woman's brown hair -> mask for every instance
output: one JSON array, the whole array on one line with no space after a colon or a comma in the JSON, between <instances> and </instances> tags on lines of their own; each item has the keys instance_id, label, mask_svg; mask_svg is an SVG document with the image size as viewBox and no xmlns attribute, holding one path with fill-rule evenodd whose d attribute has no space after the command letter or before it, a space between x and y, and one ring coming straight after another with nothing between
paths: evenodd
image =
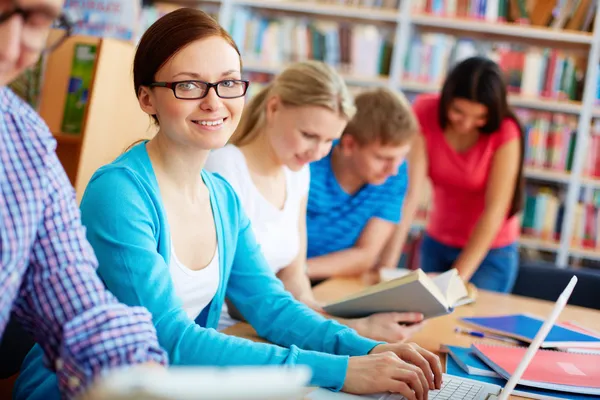
<instances>
[{"instance_id":1,"label":"woman's brown hair","mask_svg":"<svg viewBox=\"0 0 600 400\"><path fill-rule=\"evenodd\" d=\"M142 36L137 48L134 60L133 69L134 87L137 97L141 87L149 85L155 81L155 76L159 69L178 52L188 45L198 40L216 36L224 39L240 54L239 50L229 33L206 13L198 9L186 8L180 8L162 17L152 24ZM153 120L158 124L157 115L152 115Z\"/></svg>"}]
</instances>

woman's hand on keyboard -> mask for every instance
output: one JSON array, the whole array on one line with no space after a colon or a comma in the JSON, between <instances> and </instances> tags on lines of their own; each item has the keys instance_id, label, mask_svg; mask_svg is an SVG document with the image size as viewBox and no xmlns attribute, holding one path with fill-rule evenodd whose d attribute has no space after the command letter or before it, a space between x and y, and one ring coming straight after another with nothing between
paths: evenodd
<instances>
[{"instance_id":1,"label":"woman's hand on keyboard","mask_svg":"<svg viewBox=\"0 0 600 400\"><path fill-rule=\"evenodd\" d=\"M408 400L426 400L429 388L423 371L418 367L401 359L396 353L388 351L364 356L350 357L346 377L342 391L357 394L367 394L388 392L401 394Z\"/></svg>"},{"instance_id":2,"label":"woman's hand on keyboard","mask_svg":"<svg viewBox=\"0 0 600 400\"><path fill-rule=\"evenodd\" d=\"M370 354L376 354L384 352L393 352L401 359L420 368L423 372L428 384L429 389L440 389L442 381L442 369L439 357L414 343L396 343L392 344L385 344L379 345L372 349Z\"/></svg>"}]
</instances>

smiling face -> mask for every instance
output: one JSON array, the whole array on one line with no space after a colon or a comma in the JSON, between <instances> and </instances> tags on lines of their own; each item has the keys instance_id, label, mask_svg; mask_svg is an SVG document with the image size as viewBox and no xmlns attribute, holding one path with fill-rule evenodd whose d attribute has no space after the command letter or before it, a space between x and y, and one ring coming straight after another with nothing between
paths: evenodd
<instances>
[{"instance_id":1,"label":"smiling face","mask_svg":"<svg viewBox=\"0 0 600 400\"><path fill-rule=\"evenodd\" d=\"M204 98L193 100L176 98L172 90L164 87L140 87L139 101L143 110L150 115L157 115L160 127L160 132L173 142L181 146L190 146L201 149L208 150L223 147L227 142L237 126L244 106L244 97L225 99L218 97L214 87L210 89ZM240 60L238 53L226 40L218 36L214 36L195 41L180 50L163 65L155 75L155 82L167 82L197 80L213 83L223 82L221 86L225 88L231 85L229 81L241 79ZM178 87L178 93L194 89L194 84L186 83ZM224 89L220 89L222 95Z\"/></svg>"},{"instance_id":2,"label":"smiling face","mask_svg":"<svg viewBox=\"0 0 600 400\"><path fill-rule=\"evenodd\" d=\"M20 0L18 4L20 8L31 12L26 22L21 15L17 14L0 24L0 86L4 86L16 78L23 72L37 62L40 55L40 50L31 48L23 44L32 41L47 30L53 20L59 16L64 0ZM15 4L14 0L0 0L0 15L12 10Z\"/></svg>"},{"instance_id":3,"label":"smiling face","mask_svg":"<svg viewBox=\"0 0 600 400\"><path fill-rule=\"evenodd\" d=\"M454 98L449 105L447 115L449 124L453 132L460 135L467 135L476 132L486 124L488 111L486 106L482 104L461 98Z\"/></svg>"},{"instance_id":4,"label":"smiling face","mask_svg":"<svg viewBox=\"0 0 600 400\"><path fill-rule=\"evenodd\" d=\"M266 133L276 155L282 164L294 171L299 170L308 163L319 160L329 153L332 145L332 141L340 137L347 123L346 119L339 114L324 107L312 106L306 106L292 107L283 105L278 97L273 97L267 102L266 125Z\"/></svg>"}]
</instances>

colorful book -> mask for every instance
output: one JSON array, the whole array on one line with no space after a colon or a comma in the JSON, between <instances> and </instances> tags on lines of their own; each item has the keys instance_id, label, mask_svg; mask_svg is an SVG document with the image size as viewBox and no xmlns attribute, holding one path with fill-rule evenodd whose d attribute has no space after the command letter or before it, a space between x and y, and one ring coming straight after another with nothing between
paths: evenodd
<instances>
[{"instance_id":1,"label":"colorful book","mask_svg":"<svg viewBox=\"0 0 600 400\"><path fill-rule=\"evenodd\" d=\"M543 319L531 315L523 314L514 314L489 317L476 317L462 318L461 320L466 323L475 326L480 329L495 333L516 339L530 344L543 323ZM543 348L576 348L581 347L596 348L600 348L600 340L596 337L558 325L554 325L548 335L546 339L541 346Z\"/></svg>"},{"instance_id":2,"label":"colorful book","mask_svg":"<svg viewBox=\"0 0 600 400\"><path fill-rule=\"evenodd\" d=\"M470 375L493 377L500 378L500 375L498 374L476 356L469 347L465 347L446 345L442 345L441 350L448 353L457 365Z\"/></svg>"},{"instance_id":3,"label":"colorful book","mask_svg":"<svg viewBox=\"0 0 600 400\"><path fill-rule=\"evenodd\" d=\"M517 385L512 395L528 398L544 400L555 400L562 399L577 400L598 399L597 396L558 392L550 390L535 388L519 385ZM494 384L503 387L507 382L504 378L484 376L470 375L459 366L452 357L446 357L446 374L463 378L472 379L484 383Z\"/></svg>"},{"instance_id":4,"label":"colorful book","mask_svg":"<svg viewBox=\"0 0 600 400\"><path fill-rule=\"evenodd\" d=\"M572 353L550 350L538 350L519 382L521 385L551 390L600 396L600 355ZM508 379L513 375L528 349L524 347L504 346L478 343L472 345L472 351L491 368L504 378Z\"/></svg>"}]
</instances>

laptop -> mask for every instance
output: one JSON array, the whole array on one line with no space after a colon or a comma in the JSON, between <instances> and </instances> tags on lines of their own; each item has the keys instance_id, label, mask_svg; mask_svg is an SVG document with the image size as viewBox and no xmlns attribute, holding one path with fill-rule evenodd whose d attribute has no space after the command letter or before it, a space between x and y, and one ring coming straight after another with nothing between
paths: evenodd
<instances>
[{"instance_id":1,"label":"laptop","mask_svg":"<svg viewBox=\"0 0 600 400\"><path fill-rule=\"evenodd\" d=\"M175 366L167 369L150 367L131 367L113 370L103 376L86 400L241 400L292 400L301 399L306 394L312 371L306 366L261 366L207 367Z\"/></svg>"},{"instance_id":2,"label":"laptop","mask_svg":"<svg viewBox=\"0 0 600 400\"><path fill-rule=\"evenodd\" d=\"M536 335L514 373L503 388L497 385L488 384L477 381L444 374L441 390L429 391L428 400L442 399L463 400L508 400L532 359L566 305L577 282L577 277L573 276L569 283L557 300L553 309ZM396 394L355 395L339 392L334 392L324 389L319 389L310 393L306 398L312 400L357 400L361 399L388 400L407 400L403 396Z\"/></svg>"}]
</instances>

